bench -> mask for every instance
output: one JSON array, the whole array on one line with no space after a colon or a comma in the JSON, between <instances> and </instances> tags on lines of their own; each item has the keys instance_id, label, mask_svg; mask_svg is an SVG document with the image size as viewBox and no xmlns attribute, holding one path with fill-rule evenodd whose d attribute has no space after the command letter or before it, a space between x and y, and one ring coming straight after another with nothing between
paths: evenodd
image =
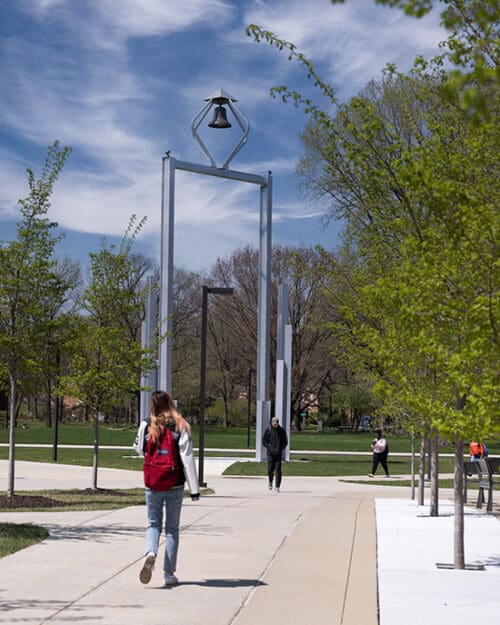
<instances>
[{"instance_id":1,"label":"bench","mask_svg":"<svg viewBox=\"0 0 500 625\"><path fill-rule=\"evenodd\" d=\"M487 489L488 493L486 510L491 513L493 504L493 485L496 483L495 476L500 476L500 458L486 458L477 460L473 462L464 462L464 503L467 503L468 478L473 478L478 487L478 496L476 504L476 508L481 509L484 502L485 504L485 490Z\"/></svg>"}]
</instances>

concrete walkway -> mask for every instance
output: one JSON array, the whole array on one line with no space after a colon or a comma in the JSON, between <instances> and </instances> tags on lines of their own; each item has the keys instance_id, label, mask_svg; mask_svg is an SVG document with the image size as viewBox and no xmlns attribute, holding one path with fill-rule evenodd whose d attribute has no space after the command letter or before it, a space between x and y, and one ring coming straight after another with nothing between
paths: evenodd
<instances>
[{"instance_id":1,"label":"concrete walkway","mask_svg":"<svg viewBox=\"0 0 500 625\"><path fill-rule=\"evenodd\" d=\"M113 511L0 513L0 522L29 522L44 525L51 530L48 540L0 560L0 624L22 624L183 625L291 625L298 623L321 625L377 625L379 602L382 608L380 625L431 623L419 617L422 601L415 601L429 577L428 570L419 564L419 554L425 553L435 526L427 524L425 532L414 532L414 518L423 512L408 502L408 488L366 486L341 482L335 478L292 478L285 475L281 493L269 492L264 478L222 478L219 473L234 459L206 459L205 478L216 494L184 503L178 566L179 586L162 589L161 560L146 587L137 580L144 552L145 508L140 506ZM91 468L23 462L16 462L16 489L23 490L45 488L88 488ZM116 488L142 486L142 473L101 468L99 475L99 487ZM500 524L489 515L482 514L474 531L489 537L495 551L490 558L491 568L500 571ZM378 550L384 555L382 576L377 586L377 541L375 496L385 530L378 537ZM454 606L451 592L447 614L455 617L454 625L470 623L470 611L460 613ZM466 578L472 587L484 583L484 572ZM7 461L0 461L0 479L6 479ZM404 546L411 548L412 558L400 559ZM404 535L405 539L392 550L395 538ZM494 522L485 532L481 519ZM443 623L435 614L432 622ZM398 578L406 581L398 587ZM413 604L409 611L408 595Z\"/></svg>"}]
</instances>

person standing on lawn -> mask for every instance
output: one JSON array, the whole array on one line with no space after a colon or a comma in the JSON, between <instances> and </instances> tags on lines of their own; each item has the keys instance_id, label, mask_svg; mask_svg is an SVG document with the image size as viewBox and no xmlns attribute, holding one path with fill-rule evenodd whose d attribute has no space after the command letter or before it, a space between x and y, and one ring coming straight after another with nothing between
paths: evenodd
<instances>
[{"instance_id":1,"label":"person standing on lawn","mask_svg":"<svg viewBox=\"0 0 500 625\"><path fill-rule=\"evenodd\" d=\"M387 459L389 451L388 441L383 437L381 429L376 430L376 438L371 441L371 448L373 452L372 465L372 471L367 477L373 478L376 472L379 463L381 464L385 472L385 477L390 477L387 463Z\"/></svg>"},{"instance_id":2,"label":"person standing on lawn","mask_svg":"<svg viewBox=\"0 0 500 625\"><path fill-rule=\"evenodd\" d=\"M285 430L280 426L278 417L273 417L271 421L271 427L267 428L263 436L262 443L267 451L269 490L272 490L273 484L274 474L276 474L275 483L275 490L279 493L282 479L282 458L283 452L288 444L288 439Z\"/></svg>"},{"instance_id":3,"label":"person standing on lawn","mask_svg":"<svg viewBox=\"0 0 500 625\"><path fill-rule=\"evenodd\" d=\"M150 398L150 420L142 422L133 448L144 457L144 473L148 526L146 532L146 555L139 576L141 582L146 585L151 579L158 551L165 511L165 548L163 566L163 586L171 586L179 583L175 574L179 541L179 524L184 492L184 485L186 481L193 501L199 500L199 487L193 451L190 426L177 409L170 395L164 391L155 391Z\"/></svg>"}]
</instances>

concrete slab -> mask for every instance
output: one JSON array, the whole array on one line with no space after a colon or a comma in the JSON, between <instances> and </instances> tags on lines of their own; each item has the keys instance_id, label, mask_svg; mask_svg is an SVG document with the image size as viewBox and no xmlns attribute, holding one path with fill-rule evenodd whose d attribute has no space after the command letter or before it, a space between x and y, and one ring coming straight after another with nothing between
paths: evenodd
<instances>
[{"instance_id":1,"label":"concrete slab","mask_svg":"<svg viewBox=\"0 0 500 625\"><path fill-rule=\"evenodd\" d=\"M143 506L111 511L0 513L0 522L32 522L49 527L50 539L0 560L0 624L52 625L56 623L119 625L256 625L307 623L335 625L377 625L377 562L380 625L436 623L443 625L469 625L472 611L480 611L485 620L492 620L499 614L500 526L495 516L470 511L466 517L466 561L485 563L486 572L437 570L436 561L451 561L453 545L453 511L441 495L441 517L430 519L427 510L408 500L410 489L347 483L335 478L292 478L285 475L281 493L268 492L266 478L223 478L218 474L229 459L206 460L207 481L217 494L183 505L177 588L161 588L161 557L150 584L143 586L138 580L144 549L146 512ZM20 462L15 464L21 489L89 487L91 468ZM141 471L101 470L102 487L117 488L142 485ZM6 463L0 461L0 475L6 476Z\"/></svg>"},{"instance_id":2,"label":"concrete slab","mask_svg":"<svg viewBox=\"0 0 500 625\"><path fill-rule=\"evenodd\" d=\"M440 501L440 517L430 517L428 506L419 507L413 502L387 499L376 501L377 518L380 613L380 625L400 625L403 613L405 625L420 625L424 623L438 623L442 625L469 625L473 614L479 614L484 622L496 622L500 609L500 524L494 516L467 508L465 516L465 550L466 564L485 564L485 571L457 570L443 570L436 567L437 562L453 562L454 519L452 502Z\"/></svg>"}]
</instances>

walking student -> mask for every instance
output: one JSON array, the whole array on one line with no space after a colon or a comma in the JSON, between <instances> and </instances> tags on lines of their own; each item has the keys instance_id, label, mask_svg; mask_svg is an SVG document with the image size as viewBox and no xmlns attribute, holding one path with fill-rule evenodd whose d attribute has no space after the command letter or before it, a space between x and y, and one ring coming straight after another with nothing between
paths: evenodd
<instances>
[{"instance_id":1,"label":"walking student","mask_svg":"<svg viewBox=\"0 0 500 625\"><path fill-rule=\"evenodd\" d=\"M288 439L285 430L280 426L278 417L273 417L271 421L271 427L267 428L263 436L262 443L267 451L269 490L273 490L273 480L275 474L275 490L279 493L282 479L282 458L283 452L288 444Z\"/></svg>"},{"instance_id":2,"label":"walking student","mask_svg":"<svg viewBox=\"0 0 500 625\"><path fill-rule=\"evenodd\" d=\"M388 441L382 436L382 430L378 429L376 432L376 438L371 441L371 448L373 452L372 465L372 471L367 477L373 478L376 472L379 462L381 465L385 472L385 477L390 477L387 463L387 459L389 451Z\"/></svg>"},{"instance_id":3,"label":"walking student","mask_svg":"<svg viewBox=\"0 0 500 625\"><path fill-rule=\"evenodd\" d=\"M163 564L163 586L172 586L179 582L175 575L178 549L180 516L186 481L193 501L199 500L199 490L196 467L193 452L190 426L177 409L170 395L163 391L155 391L150 400L150 420L142 422L133 448L144 457L144 477L148 524L146 532L146 554L139 576L141 582L146 585L151 579L158 554L159 543L163 525L165 530L165 548Z\"/></svg>"}]
</instances>

